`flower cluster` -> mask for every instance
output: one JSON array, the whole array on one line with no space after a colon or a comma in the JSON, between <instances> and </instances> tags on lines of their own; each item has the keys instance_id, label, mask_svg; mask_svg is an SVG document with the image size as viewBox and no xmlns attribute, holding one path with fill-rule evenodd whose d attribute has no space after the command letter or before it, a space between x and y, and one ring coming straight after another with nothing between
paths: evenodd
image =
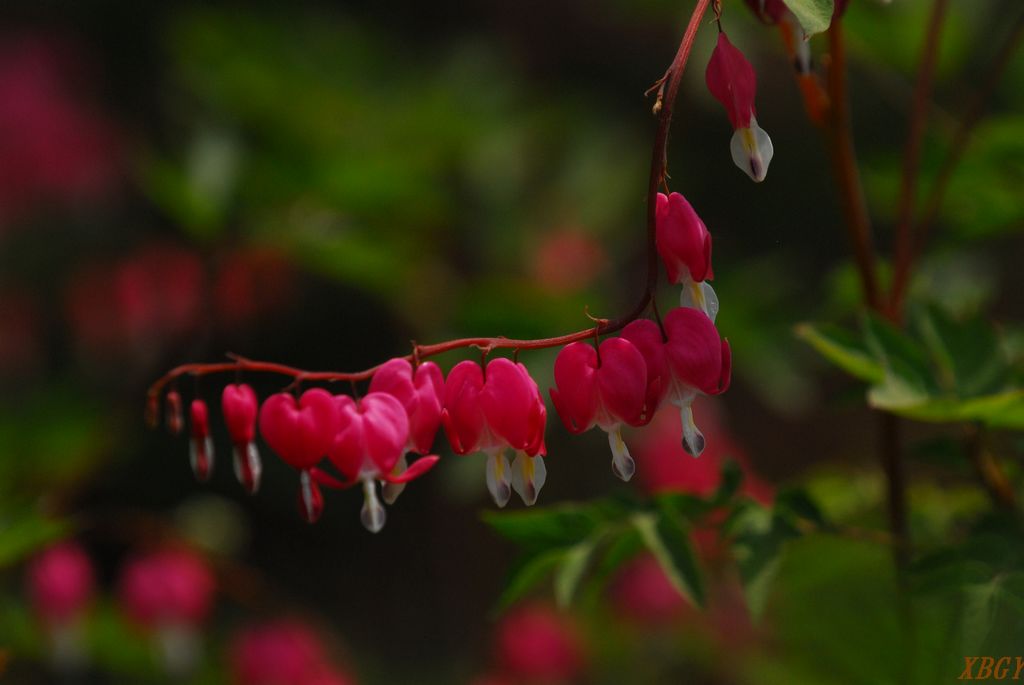
<instances>
[{"instance_id":1,"label":"flower cluster","mask_svg":"<svg viewBox=\"0 0 1024 685\"><path fill-rule=\"evenodd\" d=\"M545 437L547 410L539 387L524 364L505 358L459 362L445 376L434 362L395 358L374 369L366 395L333 394L321 387L275 393L260 403L255 391L245 383L228 384L221 393L221 412L231 442L235 476L250 495L258 491L262 469L256 431L279 458L299 472L299 510L307 521L316 522L325 507L321 486L343 489L360 484L365 496L360 520L369 531L379 532L387 518L378 487L386 504L393 504L406 484L427 472L440 459L431 453L436 435L442 427L454 454L485 453L487 489L497 506L505 506L514 490L526 505L534 505L547 477ZM721 394L729 387L732 352L714 324L720 304L709 281L713 276L710 233L690 203L679 192L656 197L656 245L671 283L681 286L680 304L660 320L636 319L595 346L583 341L570 342L557 355L550 398L568 432L580 434L596 426L608 434L614 474L628 482L636 468L622 435L623 426L644 427L666 402L678 407L682 420L682 446L695 458L704 451L705 440L694 420L691 405L696 396ZM189 405L190 462L199 481L209 480L215 463L208 405L198 396ZM164 396L167 428L176 434L184 431L183 398L174 386ZM409 454L421 455L410 464ZM150 405L151 416L160 408Z\"/></svg>"}]
</instances>

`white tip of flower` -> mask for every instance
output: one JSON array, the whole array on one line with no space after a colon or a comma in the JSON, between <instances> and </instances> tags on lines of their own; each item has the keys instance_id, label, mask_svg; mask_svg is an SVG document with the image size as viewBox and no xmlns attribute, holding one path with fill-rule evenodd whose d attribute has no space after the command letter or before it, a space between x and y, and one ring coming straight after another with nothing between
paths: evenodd
<instances>
[{"instance_id":1,"label":"white tip of flower","mask_svg":"<svg viewBox=\"0 0 1024 685\"><path fill-rule=\"evenodd\" d=\"M773 157L773 146L770 138L766 132L758 126L756 118L751 117L749 128L736 129L731 139L730 146L733 162L755 182L760 182L765 179L769 165Z\"/></svg>"},{"instance_id":2,"label":"white tip of flower","mask_svg":"<svg viewBox=\"0 0 1024 685\"><path fill-rule=\"evenodd\" d=\"M680 297L680 306L704 311L713 323L716 319L719 308L719 301L713 287L705 281L700 283L690 282L683 287Z\"/></svg>"},{"instance_id":3,"label":"white tip of flower","mask_svg":"<svg viewBox=\"0 0 1024 685\"><path fill-rule=\"evenodd\" d=\"M250 496L256 493L260 486L262 471L262 464L258 450L254 442L249 442L242 450L237 445L233 449L233 467L236 478Z\"/></svg>"},{"instance_id":4,"label":"white tip of flower","mask_svg":"<svg viewBox=\"0 0 1024 685\"><path fill-rule=\"evenodd\" d=\"M621 428L617 425L614 429L608 432L609 442L613 456L612 461L612 469L614 474L623 481L627 482L631 479L635 472L635 463L628 450L621 436Z\"/></svg>"},{"instance_id":5,"label":"white tip of flower","mask_svg":"<svg viewBox=\"0 0 1024 685\"><path fill-rule=\"evenodd\" d=\"M546 466L544 457L531 457L522 451L518 451L511 467L512 473L511 479L514 490L518 493L525 505L532 506L536 501L540 491L546 480Z\"/></svg>"},{"instance_id":6,"label":"white tip of flower","mask_svg":"<svg viewBox=\"0 0 1024 685\"><path fill-rule=\"evenodd\" d=\"M198 481L206 483L211 476L214 466L214 450L212 438L209 435L204 438L192 438L190 441L190 464L193 472Z\"/></svg>"},{"instance_id":7,"label":"white tip of flower","mask_svg":"<svg viewBox=\"0 0 1024 685\"><path fill-rule=\"evenodd\" d=\"M502 449L488 454L486 468L486 479L487 487L497 507L504 507L510 499L511 493L511 488L509 475L510 467Z\"/></svg>"},{"instance_id":8,"label":"white tip of flower","mask_svg":"<svg viewBox=\"0 0 1024 685\"><path fill-rule=\"evenodd\" d=\"M363 479L364 501L360 516L362 523L367 530L373 533L379 533L383 528L386 521L386 511L378 499L376 491L376 482L371 478Z\"/></svg>"},{"instance_id":9,"label":"white tip of flower","mask_svg":"<svg viewBox=\"0 0 1024 685\"><path fill-rule=\"evenodd\" d=\"M705 440L703 435L694 422L692 407L688 403L680 406L680 412L682 423L683 434L682 439L682 446L687 453L694 457L699 457L703 452L705 445Z\"/></svg>"},{"instance_id":10,"label":"white tip of flower","mask_svg":"<svg viewBox=\"0 0 1024 685\"><path fill-rule=\"evenodd\" d=\"M384 482L382 485L382 497L386 504L391 505L396 501L399 496L405 489L407 483L394 483ZM394 473L396 475L405 471L408 467L408 460L404 453L397 463Z\"/></svg>"}]
</instances>

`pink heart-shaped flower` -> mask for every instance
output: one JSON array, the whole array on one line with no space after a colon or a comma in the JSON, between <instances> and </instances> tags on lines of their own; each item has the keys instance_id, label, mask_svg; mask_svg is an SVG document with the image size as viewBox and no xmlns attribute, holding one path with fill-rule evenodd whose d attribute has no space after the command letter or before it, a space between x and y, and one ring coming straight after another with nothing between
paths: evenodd
<instances>
[{"instance_id":1,"label":"pink heart-shaped flower","mask_svg":"<svg viewBox=\"0 0 1024 685\"><path fill-rule=\"evenodd\" d=\"M229 384L224 387L222 394L222 411L231 441L236 445L246 445L254 439L255 431L255 424L258 411L258 399L252 387L247 384Z\"/></svg>"},{"instance_id":2,"label":"pink heart-shaped flower","mask_svg":"<svg viewBox=\"0 0 1024 685\"><path fill-rule=\"evenodd\" d=\"M409 421L409 434L408 449L424 455L429 453L441 422L442 398L444 387L444 379L440 368L433 362L429 361L419 364L414 371L411 364L404 358L396 358L385 363L375 372L369 387L369 393L382 392L394 396L405 408Z\"/></svg>"},{"instance_id":3,"label":"pink heart-shaped flower","mask_svg":"<svg viewBox=\"0 0 1024 685\"><path fill-rule=\"evenodd\" d=\"M267 398L260 409L259 418L260 431L269 446L287 463L297 469L304 470L316 465L328 452L339 429L339 409L334 397L328 392L318 387L305 391L298 402L290 393L277 393Z\"/></svg>"},{"instance_id":4,"label":"pink heart-shaped flower","mask_svg":"<svg viewBox=\"0 0 1024 685\"><path fill-rule=\"evenodd\" d=\"M349 479L381 478L391 473L404 451L409 435L409 421L404 407L394 396L381 392L370 392L358 402L343 394L334 398L340 414L339 429L329 451L330 461Z\"/></svg>"}]
</instances>

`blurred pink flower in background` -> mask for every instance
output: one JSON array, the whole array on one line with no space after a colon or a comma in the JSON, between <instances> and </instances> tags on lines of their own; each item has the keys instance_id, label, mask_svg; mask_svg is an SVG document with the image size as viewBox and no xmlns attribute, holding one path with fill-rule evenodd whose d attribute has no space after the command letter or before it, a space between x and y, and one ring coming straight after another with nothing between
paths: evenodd
<instances>
[{"instance_id":1,"label":"blurred pink flower in background","mask_svg":"<svg viewBox=\"0 0 1024 685\"><path fill-rule=\"evenodd\" d=\"M47 549L35 557L28 567L27 584L29 597L36 617L46 625L53 626L74 622L85 612L92 598L94 590L94 573L91 561L79 545L73 542L62 542Z\"/></svg>"},{"instance_id":2,"label":"blurred pink flower in background","mask_svg":"<svg viewBox=\"0 0 1024 685\"><path fill-rule=\"evenodd\" d=\"M530 683L564 683L579 678L585 670L587 662L583 640L577 627L569 615L560 613L545 604L528 604L510 611L497 625L494 640L496 671L490 678L506 677L508 682L525 684Z\"/></svg>"},{"instance_id":3,"label":"blurred pink flower in background","mask_svg":"<svg viewBox=\"0 0 1024 685\"><path fill-rule=\"evenodd\" d=\"M610 595L613 608L619 616L641 625L656 626L672 623L686 614L691 607L679 591L673 586L657 560L649 554L644 554L630 561L620 569L610 588Z\"/></svg>"},{"instance_id":4,"label":"blurred pink flower in background","mask_svg":"<svg viewBox=\"0 0 1024 685\"><path fill-rule=\"evenodd\" d=\"M122 568L119 584L119 595L122 607L132 621L144 628L157 628L162 625L198 626L204 621L210 609L215 588L215 579L205 560L197 554L183 548L168 548L130 558Z\"/></svg>"},{"instance_id":5,"label":"blurred pink flower in background","mask_svg":"<svg viewBox=\"0 0 1024 685\"><path fill-rule=\"evenodd\" d=\"M549 291L557 293L572 293L585 289L605 267L607 259L604 249L598 241L587 233L573 229L561 229L546 234L534 252L532 268L534 278L540 286Z\"/></svg>"},{"instance_id":6,"label":"blurred pink flower in background","mask_svg":"<svg viewBox=\"0 0 1024 685\"><path fill-rule=\"evenodd\" d=\"M357 681L337 668L330 662L323 645L313 628L295 620L279 620L245 628L235 636L229 648L228 659L234 685L351 685Z\"/></svg>"},{"instance_id":7,"label":"blurred pink flower in background","mask_svg":"<svg viewBox=\"0 0 1024 685\"><path fill-rule=\"evenodd\" d=\"M55 201L67 203L94 200L108 194L114 186L118 175L117 147L109 124L85 101L72 91L71 84L80 85L83 80L82 60L68 44L31 35L0 37L0 144L0 230L37 207Z\"/></svg>"},{"instance_id":8,"label":"blurred pink flower in background","mask_svg":"<svg viewBox=\"0 0 1024 685\"><path fill-rule=\"evenodd\" d=\"M707 497L716 490L721 480L721 468L725 460L730 459L738 463L744 474L741 492L762 504L770 503L774 496L773 487L759 478L752 470L746 452L723 428L711 401L698 399L693 405L696 422L700 424L705 435L705 450L698 459L686 453L681 444L682 426L678 412L672 409L659 411L651 423L638 436L634 453L636 459L638 482L647 493L678 492Z\"/></svg>"},{"instance_id":9,"label":"blurred pink flower in background","mask_svg":"<svg viewBox=\"0 0 1024 685\"><path fill-rule=\"evenodd\" d=\"M122 363L126 352L139 361L156 356L170 343L193 331L200 321L206 279L201 261L197 255L185 249L168 244L156 243L147 246L113 264L95 263L87 265L73 273L66 285L66 306L74 339L86 357L92 360L110 360Z\"/></svg>"},{"instance_id":10,"label":"blurred pink flower in background","mask_svg":"<svg viewBox=\"0 0 1024 685\"><path fill-rule=\"evenodd\" d=\"M164 667L167 673L176 677L186 677L194 671L201 657L202 626L210 610L215 590L215 579L205 560L197 554L184 548L166 548L130 558L122 567L118 590L121 607L129 620L154 638Z\"/></svg>"}]
</instances>

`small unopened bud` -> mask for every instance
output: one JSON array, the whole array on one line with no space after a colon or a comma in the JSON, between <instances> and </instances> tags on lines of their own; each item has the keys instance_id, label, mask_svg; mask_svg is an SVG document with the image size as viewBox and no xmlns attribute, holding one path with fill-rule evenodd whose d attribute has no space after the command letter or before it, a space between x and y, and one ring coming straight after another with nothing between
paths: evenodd
<instances>
[{"instance_id":1,"label":"small unopened bud","mask_svg":"<svg viewBox=\"0 0 1024 685\"><path fill-rule=\"evenodd\" d=\"M190 463L194 474L200 482L206 482L211 476L214 464L214 455L212 439L210 435L207 405L203 400L197 399L192 401L190 408L191 429L190 450Z\"/></svg>"},{"instance_id":2,"label":"small unopened bud","mask_svg":"<svg viewBox=\"0 0 1024 685\"><path fill-rule=\"evenodd\" d=\"M181 394L177 391L173 390L167 393L165 411L165 420L166 426L169 432L174 435L179 435L183 429L184 423Z\"/></svg>"}]
</instances>

